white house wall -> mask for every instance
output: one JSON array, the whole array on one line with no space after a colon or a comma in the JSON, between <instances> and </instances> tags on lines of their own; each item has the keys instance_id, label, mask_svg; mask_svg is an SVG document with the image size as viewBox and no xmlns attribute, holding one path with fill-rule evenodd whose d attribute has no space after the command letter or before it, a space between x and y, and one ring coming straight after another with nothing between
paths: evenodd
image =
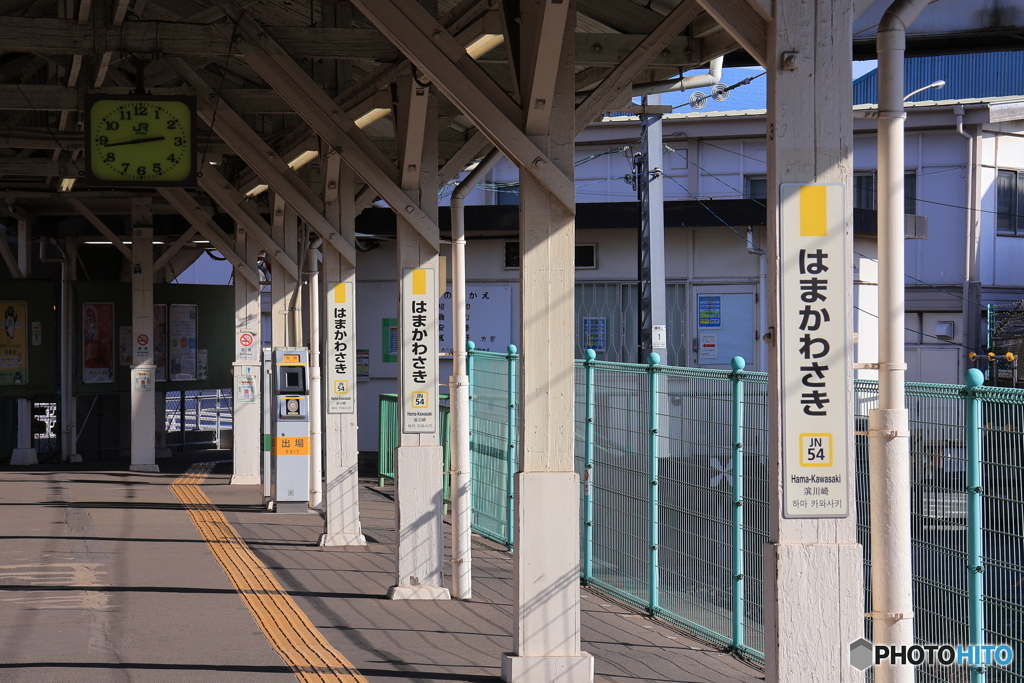
<instances>
[{"instance_id":1,"label":"white house wall","mask_svg":"<svg viewBox=\"0 0 1024 683\"><path fill-rule=\"evenodd\" d=\"M986 134L983 149L983 174L987 181L983 186L988 188L982 199L982 225L988 227L983 230L982 260L979 274L984 286L1024 287L1024 237L996 235L995 220L996 199L995 180L998 169L1024 170L1024 137L1019 133L996 135Z\"/></svg>"}]
</instances>

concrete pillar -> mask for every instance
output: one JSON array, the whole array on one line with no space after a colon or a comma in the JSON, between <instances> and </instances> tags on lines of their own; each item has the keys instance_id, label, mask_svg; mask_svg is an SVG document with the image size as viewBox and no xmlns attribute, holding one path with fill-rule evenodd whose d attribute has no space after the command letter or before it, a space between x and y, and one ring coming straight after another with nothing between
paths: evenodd
<instances>
[{"instance_id":1,"label":"concrete pillar","mask_svg":"<svg viewBox=\"0 0 1024 683\"><path fill-rule=\"evenodd\" d=\"M325 486L324 490L325 528L320 544L326 546L359 546L367 544L361 529L359 512L358 453L357 381L350 382L351 407L332 408L332 387L329 379L325 384L324 418L322 424L325 465ZM322 267L324 326L321 336L323 347L322 363L324 378L331 378L332 350L335 342L333 316L334 299L333 288L338 282L345 285L350 325L346 340L349 362L354 364L356 344L355 311L355 268L343 261L340 253L326 240L322 246L323 260ZM346 239L355 240L354 176L350 167L339 160L337 152L329 151L321 156L326 217Z\"/></svg>"},{"instance_id":2,"label":"concrete pillar","mask_svg":"<svg viewBox=\"0 0 1024 683\"><path fill-rule=\"evenodd\" d=\"M780 224L780 184L841 183L845 185L845 214L837 225L827 221L829 239L835 229L843 229L844 247L829 254L830 266L852 265L852 96L847 84L851 83L852 0L781 0L775 4L775 19L768 24L768 257L770 454L769 467L770 538L765 548L765 648L767 681L863 681L863 674L850 665L850 643L862 637L864 621L862 551L856 539L855 485L855 455L849 394L830 397L829 418L846 424L833 433L836 446L832 456L847 472L840 487L850 503L846 517L831 517L824 511L813 516L794 516L792 502L797 496L786 477L823 471L801 469L803 436L797 426L816 431L799 404L804 379L790 359L806 333L783 321L783 311L802 307L798 286L801 241L790 239L790 218ZM846 329L852 331L852 274L846 270L839 279L830 274L827 307L835 321L846 315ZM852 333L849 339L835 338L826 359L828 382L844 381L852 388ZM833 196L814 188L807 196L832 208Z\"/></svg>"},{"instance_id":3,"label":"concrete pillar","mask_svg":"<svg viewBox=\"0 0 1024 683\"><path fill-rule=\"evenodd\" d=\"M439 234L421 235L397 212L397 276L399 280L399 408L400 444L395 453L396 485L396 527L398 531L395 560L395 585L389 589L388 597L392 599L450 599L450 592L444 585L443 499L442 489L443 455L438 436L437 398L438 394L438 301L436 296L439 271ZM427 108L422 160L407 159L404 163L420 163L419 188L405 188L410 197L419 202L423 211L437 221L437 163L436 98L431 96ZM426 391L434 417L431 431L420 431L409 424L406 416L419 409L412 403L421 391ZM426 336L419 340L428 348L419 361L412 351L410 320L412 315L422 315L417 329ZM424 308L411 311L412 298L420 286L434 289L433 302L426 296ZM426 384L417 383L414 378L416 371L426 372ZM419 276L412 271L426 271Z\"/></svg>"},{"instance_id":4,"label":"concrete pillar","mask_svg":"<svg viewBox=\"0 0 1024 683\"><path fill-rule=\"evenodd\" d=\"M62 461L68 463L78 463L82 461L81 455L77 453L77 397L75 393L75 348L74 341L77 337L74 333L74 305L73 284L77 278L77 243L74 237L67 237L64 242L65 262L63 270L60 315L61 325L60 343L61 365L61 443Z\"/></svg>"},{"instance_id":5,"label":"concrete pillar","mask_svg":"<svg viewBox=\"0 0 1024 683\"><path fill-rule=\"evenodd\" d=\"M511 683L588 683L594 679L594 659L581 649L579 562L579 481L574 469L574 264L575 236L574 213L528 173L520 169L521 319L523 358L520 378L519 471L515 477L514 525L515 529L513 588L513 651L502 657L502 680ZM546 134L532 135L532 140L571 180L574 175L574 10L569 10L551 115Z\"/></svg>"},{"instance_id":6,"label":"concrete pillar","mask_svg":"<svg viewBox=\"0 0 1024 683\"><path fill-rule=\"evenodd\" d=\"M11 465L34 465L38 463L36 450L33 446L32 403L30 399L18 399L17 440L17 446L12 452ZM27 219L19 218L17 222L18 226L17 261L23 277L28 279L31 275L31 226Z\"/></svg>"},{"instance_id":7,"label":"concrete pillar","mask_svg":"<svg viewBox=\"0 0 1024 683\"><path fill-rule=\"evenodd\" d=\"M155 373L153 327L153 237L151 199L135 197L132 201L131 257L132 313L133 356L129 390L131 402L131 471L156 472L154 435L155 431Z\"/></svg>"},{"instance_id":8,"label":"concrete pillar","mask_svg":"<svg viewBox=\"0 0 1024 683\"><path fill-rule=\"evenodd\" d=\"M300 345L301 340L297 338L293 321L294 296L298 288L298 281L282 268L274 268L272 263L271 299L272 303L272 347ZM297 235L297 217L293 210L284 202L283 198L275 193L271 197L271 216L272 238L293 261L299 262Z\"/></svg>"},{"instance_id":9,"label":"concrete pillar","mask_svg":"<svg viewBox=\"0 0 1024 683\"><path fill-rule=\"evenodd\" d=\"M261 480L261 434L262 430L260 410L261 376L260 341L260 290L236 272L234 279L235 309L235 326L234 331L235 361L233 365L233 470L231 484L258 485ZM259 244L245 232L244 228L236 224L235 251L258 273Z\"/></svg>"},{"instance_id":10,"label":"concrete pillar","mask_svg":"<svg viewBox=\"0 0 1024 683\"><path fill-rule=\"evenodd\" d=\"M157 322L154 318L153 327L153 336L151 343L153 350L154 374L155 433L154 438L154 454L156 459L170 458L172 454L171 448L167 444L166 415L166 391L157 390L158 369L156 367L156 346L162 342L166 349L167 339L166 318L163 329L159 328ZM166 282L167 269L163 268L158 272L154 272L154 284Z\"/></svg>"}]
</instances>

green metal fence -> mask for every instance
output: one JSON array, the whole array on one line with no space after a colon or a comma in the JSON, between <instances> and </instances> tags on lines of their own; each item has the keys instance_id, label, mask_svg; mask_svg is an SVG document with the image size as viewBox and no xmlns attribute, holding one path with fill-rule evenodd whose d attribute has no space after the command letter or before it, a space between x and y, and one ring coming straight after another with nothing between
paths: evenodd
<instances>
[{"instance_id":1,"label":"green metal fence","mask_svg":"<svg viewBox=\"0 0 1024 683\"><path fill-rule=\"evenodd\" d=\"M378 434L378 487L384 486L387 480L393 480L395 476L394 450L400 445L398 412L399 408L396 394L380 394L378 402L379 419ZM439 407L439 437L443 452L443 501L444 511L446 515L451 506L451 480L450 425L451 421L450 408L446 402L449 398L448 394L439 397L442 402Z\"/></svg>"},{"instance_id":2,"label":"green metal fence","mask_svg":"<svg viewBox=\"0 0 1024 683\"><path fill-rule=\"evenodd\" d=\"M763 548L768 539L768 422L766 373L744 372L742 359L734 359L733 371L683 368L601 362L589 357L576 362L575 421L576 467L581 479L581 572L583 581L755 660L763 660ZM913 568L916 642L928 644L1010 644L1018 654L1024 649L1024 390L980 386L980 376L970 386L907 384L906 392L911 434ZM517 470L517 378L519 358L513 346L506 354L471 351L469 367L473 529L512 548L512 474ZM856 436L856 502L859 540L864 550L865 612L870 611L870 525L867 438ZM878 382L857 380L853 392L856 432L865 432L868 412L877 405ZM1010 667L972 673L974 681L1024 683L1020 658ZM951 670L918 668L918 681L950 681ZM385 421L398 422L382 396L382 452L388 446Z\"/></svg>"},{"instance_id":3,"label":"green metal fence","mask_svg":"<svg viewBox=\"0 0 1024 683\"><path fill-rule=\"evenodd\" d=\"M581 480L581 573L584 581L718 643L740 650L755 659L763 659L763 547L768 538L767 375L743 371L742 361L734 363L733 372L597 362L590 353L587 360L577 361L575 402L577 467ZM924 643L1006 643L1024 651L1024 390L908 383L906 392L911 431L913 561L916 641ZM471 352L474 368L486 367L486 376L474 370L470 375L474 511L479 500L500 501L512 494L506 477L516 436L506 409L515 399L513 379L518 356ZM867 438L856 437L858 531L865 555L865 612L870 604L870 554ZM855 430L865 432L868 411L877 405L877 381L855 382ZM988 681L1024 681L1019 663L1008 668L988 670ZM919 681L947 681L950 671L918 669ZM511 546L512 538L478 526L478 530Z\"/></svg>"}]
</instances>

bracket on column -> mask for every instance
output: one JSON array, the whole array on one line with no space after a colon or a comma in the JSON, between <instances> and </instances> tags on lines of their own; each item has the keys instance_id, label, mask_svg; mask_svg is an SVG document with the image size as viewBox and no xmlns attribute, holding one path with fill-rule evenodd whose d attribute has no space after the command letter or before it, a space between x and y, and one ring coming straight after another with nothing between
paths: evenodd
<instances>
[{"instance_id":1,"label":"bracket on column","mask_svg":"<svg viewBox=\"0 0 1024 683\"><path fill-rule=\"evenodd\" d=\"M103 222L78 199L68 198L68 202L102 234L109 239L112 243L125 257L131 261L131 251L118 236L113 233Z\"/></svg>"},{"instance_id":2,"label":"bracket on column","mask_svg":"<svg viewBox=\"0 0 1024 683\"><path fill-rule=\"evenodd\" d=\"M183 216L208 239L219 252L251 283L256 287L260 287L260 279L258 273L251 268L235 251L229 238L213 221L211 216L184 190L180 188L159 188L158 192Z\"/></svg>"}]
</instances>

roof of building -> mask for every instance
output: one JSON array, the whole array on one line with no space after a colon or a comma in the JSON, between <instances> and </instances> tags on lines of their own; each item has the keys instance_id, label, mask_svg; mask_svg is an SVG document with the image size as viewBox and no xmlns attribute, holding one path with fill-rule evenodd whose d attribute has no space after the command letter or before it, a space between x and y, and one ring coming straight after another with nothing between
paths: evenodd
<instances>
[{"instance_id":1,"label":"roof of building","mask_svg":"<svg viewBox=\"0 0 1024 683\"><path fill-rule=\"evenodd\" d=\"M905 60L904 77L905 92L911 92L939 80L945 81L945 85L940 91L944 98L952 100L1020 95L1024 94L1024 51L957 54L910 58ZM854 104L877 102L878 69L874 69L853 82ZM910 101L924 101L934 97L936 90L931 90L915 95Z\"/></svg>"}]
</instances>

